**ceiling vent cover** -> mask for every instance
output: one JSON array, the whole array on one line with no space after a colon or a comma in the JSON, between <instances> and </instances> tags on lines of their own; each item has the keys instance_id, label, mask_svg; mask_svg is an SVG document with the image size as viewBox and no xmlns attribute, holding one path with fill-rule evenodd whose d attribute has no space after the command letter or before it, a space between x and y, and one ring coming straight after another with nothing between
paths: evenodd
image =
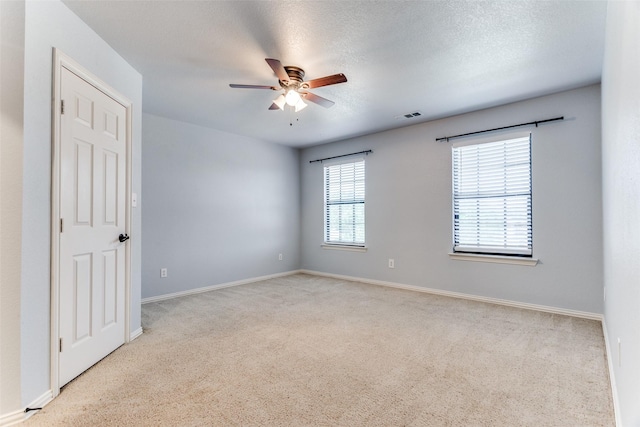
<instances>
[{"instance_id":1,"label":"ceiling vent cover","mask_svg":"<svg viewBox=\"0 0 640 427\"><path fill-rule=\"evenodd\" d=\"M415 111L413 112L412 112L396 116L396 119L413 119L413 118L421 116L423 114L419 111Z\"/></svg>"}]
</instances>

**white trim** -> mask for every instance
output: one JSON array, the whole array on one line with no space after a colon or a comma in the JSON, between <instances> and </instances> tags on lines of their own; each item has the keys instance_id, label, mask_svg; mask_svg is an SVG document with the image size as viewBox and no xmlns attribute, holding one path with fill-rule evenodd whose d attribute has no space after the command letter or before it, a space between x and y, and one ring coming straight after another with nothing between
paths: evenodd
<instances>
[{"instance_id":1,"label":"white trim","mask_svg":"<svg viewBox=\"0 0 640 427\"><path fill-rule=\"evenodd\" d=\"M60 393L58 369L59 365L59 355L58 351L59 331L58 317L59 309L59 252L60 218L59 204L60 182L60 152L59 148L60 130L59 119L61 115L61 98L60 94L61 86L61 69L62 53L54 47L53 52L52 104L51 135L52 140L51 151L51 213L51 246L50 251L51 255L50 274L50 328L50 385L54 398Z\"/></svg>"},{"instance_id":2,"label":"white trim","mask_svg":"<svg viewBox=\"0 0 640 427\"><path fill-rule=\"evenodd\" d=\"M492 263L510 264L515 265L536 266L539 260L534 258L531 258L512 256L480 254L460 253L448 253L449 257L453 260L462 261L485 262Z\"/></svg>"},{"instance_id":3,"label":"white trim","mask_svg":"<svg viewBox=\"0 0 640 427\"><path fill-rule=\"evenodd\" d=\"M125 131L126 147L126 160L125 217L125 232L128 236L132 234L132 198L133 144L133 105L130 100L126 100L126 104L118 100L126 109L126 127ZM129 243L125 245L125 344L132 340L130 331L131 325L132 300L131 295L131 278L132 256L132 240L129 238Z\"/></svg>"},{"instance_id":4,"label":"white trim","mask_svg":"<svg viewBox=\"0 0 640 427\"><path fill-rule=\"evenodd\" d=\"M455 245L453 249L455 254L470 254L506 256L524 256L531 257L533 252L531 249L516 248L496 247L473 246Z\"/></svg>"},{"instance_id":5,"label":"white trim","mask_svg":"<svg viewBox=\"0 0 640 427\"><path fill-rule=\"evenodd\" d=\"M609 373L610 385L612 396L613 406L616 426L622 427L622 422L620 418L620 410L614 370L613 361L609 338L606 325L606 317L603 316L602 322L602 326L605 345L608 369Z\"/></svg>"},{"instance_id":6,"label":"white trim","mask_svg":"<svg viewBox=\"0 0 640 427\"><path fill-rule=\"evenodd\" d=\"M354 233L353 237L354 241L330 240L330 211L329 206L333 206L333 203L329 203L329 187L333 187L334 184L340 187L340 193L343 185L341 172L337 172L340 176L337 183L327 177L334 176L329 172L334 166L349 165L353 165L354 171L353 181L356 182L356 177L361 176L356 173L359 169L356 164L362 163L362 167L364 191L363 197L361 202L356 202L358 191L354 190L353 197L351 200L344 200L343 203L350 204L362 204L364 211L363 213L365 220L363 233L366 239L366 162L364 156L353 157L346 159L347 155L332 161L323 162L323 215L324 219L323 240L323 247L334 245L339 246L360 247L364 247L365 241L355 241L356 237ZM343 249L363 252L367 249L362 250L354 249ZM342 220L337 220L338 225L342 224ZM354 216L352 222L356 221Z\"/></svg>"},{"instance_id":7,"label":"white trim","mask_svg":"<svg viewBox=\"0 0 640 427\"><path fill-rule=\"evenodd\" d=\"M127 158L126 162L125 217L125 234L131 234L132 217L131 213L132 171L132 113L133 105L130 100L115 90L109 85L95 76L88 70L58 49L53 47L53 56L51 140L52 161L51 190L51 254L50 277L51 285L50 302L50 323L51 327L50 340L50 385L53 398L59 395L60 391L59 380L59 355L58 351L59 331L58 317L59 313L59 244L60 234L59 230L60 222L59 206L60 186L60 130L59 121L61 114L60 108L61 98L61 68L65 68L119 103L126 109L127 125L125 132ZM125 330L124 343L130 342L131 288L131 243L125 246Z\"/></svg>"},{"instance_id":8,"label":"white trim","mask_svg":"<svg viewBox=\"0 0 640 427\"><path fill-rule=\"evenodd\" d=\"M302 269L301 273L358 282L375 285L419 292L488 303L519 308L581 318L602 321L603 317L601 314L554 307L520 302L481 296L418 286L356 277L350 276L327 273Z\"/></svg>"},{"instance_id":9,"label":"white trim","mask_svg":"<svg viewBox=\"0 0 640 427\"><path fill-rule=\"evenodd\" d=\"M144 304L177 298L190 295L197 294L220 289L248 284L270 279L293 275L302 272L301 270L294 270L290 271L246 279L203 287L177 292L153 297L143 298L140 303Z\"/></svg>"},{"instance_id":10,"label":"white trim","mask_svg":"<svg viewBox=\"0 0 640 427\"><path fill-rule=\"evenodd\" d=\"M134 331L130 333L129 338L129 342L130 342L136 339L142 335L143 333L143 329L144 328L140 327Z\"/></svg>"},{"instance_id":11,"label":"white trim","mask_svg":"<svg viewBox=\"0 0 640 427\"><path fill-rule=\"evenodd\" d=\"M36 399L30 404L26 407L31 408L43 408L49 403L53 400L52 390L49 390ZM31 411L24 414L24 421L39 412L37 411Z\"/></svg>"},{"instance_id":12,"label":"white trim","mask_svg":"<svg viewBox=\"0 0 640 427\"><path fill-rule=\"evenodd\" d=\"M333 244L322 244L321 246L323 249L336 250L350 251L357 252L367 252L368 248L366 246L362 246Z\"/></svg>"},{"instance_id":13,"label":"white trim","mask_svg":"<svg viewBox=\"0 0 640 427\"><path fill-rule=\"evenodd\" d=\"M25 415L24 410L18 410L13 412L5 414L0 415L0 427L4 427L11 426L21 423L25 419Z\"/></svg>"},{"instance_id":14,"label":"white trim","mask_svg":"<svg viewBox=\"0 0 640 427\"><path fill-rule=\"evenodd\" d=\"M42 408L53 400L52 390L48 390L24 408L7 414L0 415L0 427L6 427L19 424L26 420L38 412L37 410L25 412L26 408Z\"/></svg>"}]
</instances>

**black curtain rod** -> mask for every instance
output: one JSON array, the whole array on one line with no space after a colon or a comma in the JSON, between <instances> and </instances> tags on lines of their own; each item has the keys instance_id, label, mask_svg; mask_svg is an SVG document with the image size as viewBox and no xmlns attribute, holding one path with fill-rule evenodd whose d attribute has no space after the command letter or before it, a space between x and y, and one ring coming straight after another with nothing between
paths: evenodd
<instances>
[{"instance_id":1,"label":"black curtain rod","mask_svg":"<svg viewBox=\"0 0 640 427\"><path fill-rule=\"evenodd\" d=\"M338 158L355 155L360 154L368 154L374 152L371 150L366 150L364 151L336 156L321 159L313 160L312 160L308 163L321 162L328 160Z\"/></svg>"},{"instance_id":2,"label":"black curtain rod","mask_svg":"<svg viewBox=\"0 0 640 427\"><path fill-rule=\"evenodd\" d=\"M562 117L558 117L550 119L543 120L524 123L496 128L485 130L450 136L446 137L436 138L436 141L448 141L451 139L453 139L473 135L483 133L512 128L530 125L534 125L538 128L538 124L543 123L561 120L565 120L563 116Z\"/></svg>"}]
</instances>

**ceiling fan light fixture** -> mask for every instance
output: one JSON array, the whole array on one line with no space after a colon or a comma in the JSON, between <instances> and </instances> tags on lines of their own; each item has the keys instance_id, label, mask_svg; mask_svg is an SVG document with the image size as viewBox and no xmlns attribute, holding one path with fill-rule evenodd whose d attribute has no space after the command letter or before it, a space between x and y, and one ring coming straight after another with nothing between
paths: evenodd
<instances>
[{"instance_id":1,"label":"ceiling fan light fixture","mask_svg":"<svg viewBox=\"0 0 640 427\"><path fill-rule=\"evenodd\" d=\"M289 89L291 90L288 90L285 96L287 105L292 106L292 107L297 105L301 100L300 94L295 90L293 89Z\"/></svg>"},{"instance_id":2,"label":"ceiling fan light fixture","mask_svg":"<svg viewBox=\"0 0 640 427\"><path fill-rule=\"evenodd\" d=\"M279 109L283 110L286 102L286 97L282 94L276 98L273 102Z\"/></svg>"},{"instance_id":3,"label":"ceiling fan light fixture","mask_svg":"<svg viewBox=\"0 0 640 427\"><path fill-rule=\"evenodd\" d=\"M295 112L298 112L307 107L307 105L301 98L295 105Z\"/></svg>"}]
</instances>

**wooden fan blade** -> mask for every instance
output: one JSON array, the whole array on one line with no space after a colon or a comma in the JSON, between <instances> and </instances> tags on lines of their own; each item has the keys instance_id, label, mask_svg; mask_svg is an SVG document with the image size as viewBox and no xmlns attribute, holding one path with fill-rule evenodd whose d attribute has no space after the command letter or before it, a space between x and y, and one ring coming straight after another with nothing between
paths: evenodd
<instances>
[{"instance_id":1,"label":"wooden fan blade","mask_svg":"<svg viewBox=\"0 0 640 427\"><path fill-rule=\"evenodd\" d=\"M236 88L255 89L266 89L277 90L277 88L273 86L259 85L254 85L234 84L233 84L228 85L232 88Z\"/></svg>"},{"instance_id":2,"label":"wooden fan blade","mask_svg":"<svg viewBox=\"0 0 640 427\"><path fill-rule=\"evenodd\" d=\"M315 88L330 85L347 82L347 79L345 75L341 73L337 74L320 78L311 80L304 83L310 88Z\"/></svg>"},{"instance_id":3,"label":"wooden fan blade","mask_svg":"<svg viewBox=\"0 0 640 427\"><path fill-rule=\"evenodd\" d=\"M269 110L280 110L280 107L274 103L273 102L269 108Z\"/></svg>"},{"instance_id":4,"label":"wooden fan blade","mask_svg":"<svg viewBox=\"0 0 640 427\"><path fill-rule=\"evenodd\" d=\"M332 107L332 106L336 103L332 101L314 94L310 92L304 92L300 91L301 95L303 95L303 99L317 104L323 107L328 108Z\"/></svg>"},{"instance_id":5,"label":"wooden fan blade","mask_svg":"<svg viewBox=\"0 0 640 427\"><path fill-rule=\"evenodd\" d=\"M272 69L280 81L284 81L287 82L289 81L289 77L284 67L280 61L276 59L269 58L265 58L265 60L269 65Z\"/></svg>"}]
</instances>

